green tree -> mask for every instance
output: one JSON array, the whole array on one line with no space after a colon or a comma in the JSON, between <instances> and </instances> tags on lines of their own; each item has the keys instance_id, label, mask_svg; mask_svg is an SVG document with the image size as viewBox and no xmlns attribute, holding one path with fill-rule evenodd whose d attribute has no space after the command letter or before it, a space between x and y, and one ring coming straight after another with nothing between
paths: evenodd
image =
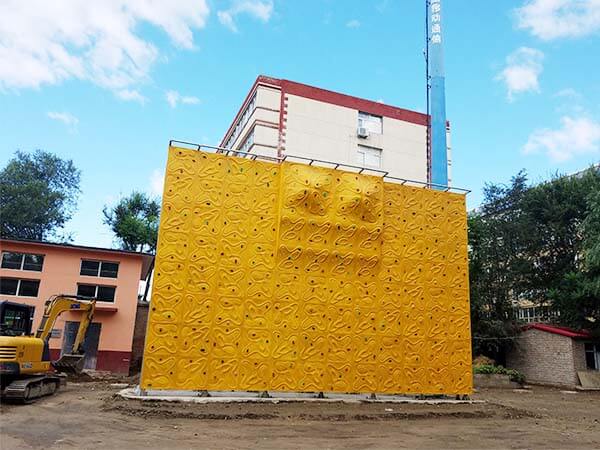
<instances>
[{"instance_id":1,"label":"green tree","mask_svg":"<svg viewBox=\"0 0 600 450\"><path fill-rule=\"evenodd\" d=\"M43 240L51 238L59 238L58 232L70 218L76 207L80 182L80 173L71 160L64 160L48 152L37 150L32 153L17 151L14 156L0 172L0 236L6 238Z\"/></svg>"},{"instance_id":2,"label":"green tree","mask_svg":"<svg viewBox=\"0 0 600 450\"><path fill-rule=\"evenodd\" d=\"M577 269L566 273L548 292L554 309L560 312L559 320L562 324L579 329L587 329L600 336L600 187L589 193L586 199L587 206L586 217L581 223L578 231L581 238L581 247Z\"/></svg>"},{"instance_id":3,"label":"green tree","mask_svg":"<svg viewBox=\"0 0 600 450\"><path fill-rule=\"evenodd\" d=\"M549 303L551 307L554 302L553 292L559 292L568 274L581 272L584 266L584 241L586 233L583 226L589 211L589 194L600 190L600 178L596 170L588 170L576 176L556 176L550 181L534 186L525 193L523 203L523 220L530 224L528 257L532 262L531 270L526 276L526 286L523 295L536 303Z\"/></svg>"},{"instance_id":4,"label":"green tree","mask_svg":"<svg viewBox=\"0 0 600 450\"><path fill-rule=\"evenodd\" d=\"M529 188L524 172L520 172L509 185L487 185L484 190L484 200L480 208L469 215L469 241L472 327L474 340L474 353L488 355L496 359L510 346L515 333L514 303L525 298L535 304L548 306L555 313L550 320L562 325L600 330L600 173L596 167L573 176L556 176L547 182Z\"/></svg>"},{"instance_id":5,"label":"green tree","mask_svg":"<svg viewBox=\"0 0 600 450\"><path fill-rule=\"evenodd\" d=\"M511 181L510 185L490 184L485 186L483 203L477 211L471 213L468 218L469 234L470 286L473 350L474 354L484 354L500 360L502 355L512 344L512 339L515 334L513 299L523 290L524 276L530 269L530 263L526 258L529 230L523 220L522 203L528 188L526 173L520 172Z\"/></svg>"},{"instance_id":6,"label":"green tree","mask_svg":"<svg viewBox=\"0 0 600 450\"><path fill-rule=\"evenodd\" d=\"M104 223L108 225L119 240L122 249L126 250L144 252L142 251L155 252L157 240L160 210L159 202L150 198L147 194L135 191L128 197L122 198L118 204L112 208L105 206L103 211L104 217Z\"/></svg>"}]
</instances>

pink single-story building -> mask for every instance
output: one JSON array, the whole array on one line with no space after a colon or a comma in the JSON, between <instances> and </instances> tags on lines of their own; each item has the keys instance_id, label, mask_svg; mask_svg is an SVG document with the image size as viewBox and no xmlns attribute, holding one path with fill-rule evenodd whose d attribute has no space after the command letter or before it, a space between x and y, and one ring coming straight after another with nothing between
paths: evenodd
<instances>
[{"instance_id":1,"label":"pink single-story building","mask_svg":"<svg viewBox=\"0 0 600 450\"><path fill-rule=\"evenodd\" d=\"M23 240L0 239L0 299L34 306L33 329L37 329L43 315L45 300L56 294L74 294L98 298L96 312L86 338L85 368L116 373L129 373L140 280L145 280L152 265L153 255L120 250ZM63 352L69 352L73 343L79 319L77 312L68 312L59 317L54 326L49 344L53 361Z\"/></svg>"}]
</instances>

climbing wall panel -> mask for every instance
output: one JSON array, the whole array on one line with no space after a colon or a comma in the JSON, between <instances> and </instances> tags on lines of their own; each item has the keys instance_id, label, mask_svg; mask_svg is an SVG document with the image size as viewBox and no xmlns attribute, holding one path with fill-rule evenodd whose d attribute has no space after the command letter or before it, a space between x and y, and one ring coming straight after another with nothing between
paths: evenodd
<instances>
[{"instance_id":1,"label":"climbing wall panel","mask_svg":"<svg viewBox=\"0 0 600 450\"><path fill-rule=\"evenodd\" d=\"M170 147L166 177L154 281L141 384L143 389L317 391L403 393L468 394L472 390L466 241L465 196L383 182L382 178L294 163L276 164Z\"/></svg>"}]
</instances>

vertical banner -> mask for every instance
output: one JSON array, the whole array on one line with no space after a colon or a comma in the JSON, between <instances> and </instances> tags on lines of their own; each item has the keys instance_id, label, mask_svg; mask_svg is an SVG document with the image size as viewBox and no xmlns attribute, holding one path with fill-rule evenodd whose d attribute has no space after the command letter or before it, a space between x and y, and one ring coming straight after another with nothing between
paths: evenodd
<instances>
[{"instance_id":1,"label":"vertical banner","mask_svg":"<svg viewBox=\"0 0 600 450\"><path fill-rule=\"evenodd\" d=\"M435 185L447 186L448 182L446 121L445 84L443 48L443 42L442 13L441 0L428 0L428 16L429 21L428 34L429 56L428 62L430 66L429 71L431 78L430 82L431 122L431 182Z\"/></svg>"}]
</instances>

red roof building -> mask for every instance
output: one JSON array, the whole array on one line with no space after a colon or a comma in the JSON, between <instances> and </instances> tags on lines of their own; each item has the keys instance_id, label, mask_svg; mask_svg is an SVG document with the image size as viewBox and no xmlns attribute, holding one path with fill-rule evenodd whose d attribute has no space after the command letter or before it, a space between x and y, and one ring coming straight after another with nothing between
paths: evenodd
<instances>
[{"instance_id":1,"label":"red roof building","mask_svg":"<svg viewBox=\"0 0 600 450\"><path fill-rule=\"evenodd\" d=\"M522 327L521 332L514 347L507 356L507 367L518 370L525 375L527 382L574 387L580 385L580 373L588 371L600 371L600 340L594 338L587 330L575 330L565 327L541 323L531 323Z\"/></svg>"},{"instance_id":2,"label":"red roof building","mask_svg":"<svg viewBox=\"0 0 600 450\"><path fill-rule=\"evenodd\" d=\"M524 331L530 329L535 329L564 336L575 339L591 339L592 335L587 331L583 330L579 331L564 327L542 323L534 323L525 325L522 329Z\"/></svg>"}]
</instances>

